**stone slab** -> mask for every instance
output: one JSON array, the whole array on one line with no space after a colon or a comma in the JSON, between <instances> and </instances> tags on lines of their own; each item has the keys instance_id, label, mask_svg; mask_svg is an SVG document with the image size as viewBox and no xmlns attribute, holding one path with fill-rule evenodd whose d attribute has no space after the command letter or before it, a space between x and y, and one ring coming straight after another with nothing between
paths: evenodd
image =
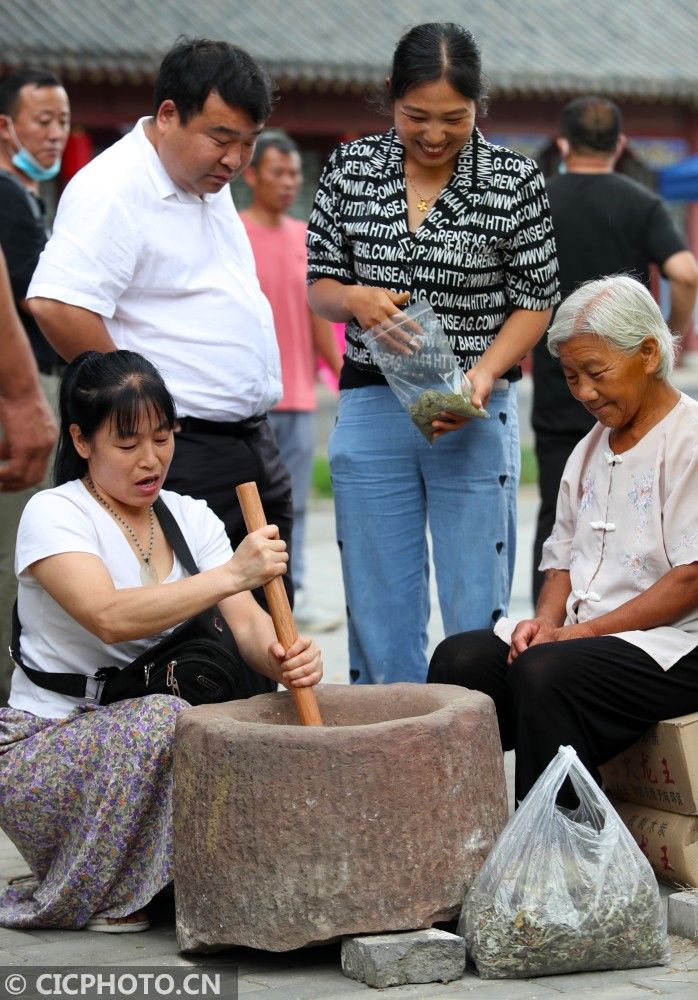
<instances>
[{"instance_id":1,"label":"stone slab","mask_svg":"<svg viewBox=\"0 0 698 1000\"><path fill-rule=\"evenodd\" d=\"M506 784L494 705L486 695L449 685L396 684L381 686L321 685L316 695L325 725L321 728L298 726L291 696L286 692L258 696L243 702L198 706L179 714L175 738L174 789L175 883L178 943L183 951L213 951L237 945L283 952L347 936L425 928L458 916L464 896L507 819Z\"/></svg>"},{"instance_id":2,"label":"stone slab","mask_svg":"<svg viewBox=\"0 0 698 1000\"><path fill-rule=\"evenodd\" d=\"M698 939L698 890L692 890L674 893L669 896L667 914L667 927L668 933L693 940Z\"/></svg>"},{"instance_id":3,"label":"stone slab","mask_svg":"<svg viewBox=\"0 0 698 1000\"><path fill-rule=\"evenodd\" d=\"M361 981L372 987L382 988L410 984L422 984L436 982L446 983L461 978L465 970L465 940L461 937L436 928L397 934L376 935L343 939L341 950L342 971L347 977Z\"/></svg>"}]
</instances>

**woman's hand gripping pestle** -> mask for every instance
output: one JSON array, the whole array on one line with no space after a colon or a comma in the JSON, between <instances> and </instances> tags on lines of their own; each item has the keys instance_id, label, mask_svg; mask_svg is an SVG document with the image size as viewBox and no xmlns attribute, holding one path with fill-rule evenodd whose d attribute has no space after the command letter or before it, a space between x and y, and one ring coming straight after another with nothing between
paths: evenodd
<instances>
[{"instance_id":1,"label":"woman's hand gripping pestle","mask_svg":"<svg viewBox=\"0 0 698 1000\"><path fill-rule=\"evenodd\" d=\"M264 586L265 595L278 640L285 650L289 649L298 636L285 588L281 577L276 577ZM264 526L267 522L255 482L248 482L235 487L248 532L252 532ZM309 726L323 726L317 702L315 692L312 687L290 688L301 725Z\"/></svg>"}]
</instances>

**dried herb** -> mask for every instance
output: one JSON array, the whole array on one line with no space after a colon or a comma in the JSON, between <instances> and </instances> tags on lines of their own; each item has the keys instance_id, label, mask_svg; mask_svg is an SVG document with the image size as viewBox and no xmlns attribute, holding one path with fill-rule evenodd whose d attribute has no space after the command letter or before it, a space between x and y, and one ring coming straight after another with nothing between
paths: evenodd
<instances>
[{"instance_id":1,"label":"dried herb","mask_svg":"<svg viewBox=\"0 0 698 1000\"><path fill-rule=\"evenodd\" d=\"M410 417L431 444L433 437L433 429L430 423L443 411L448 411L460 415L470 417L486 417L487 413L483 410L476 407L470 402L470 397L460 393L449 393L430 388L422 392L415 403L409 407Z\"/></svg>"},{"instance_id":2,"label":"dried herb","mask_svg":"<svg viewBox=\"0 0 698 1000\"><path fill-rule=\"evenodd\" d=\"M616 885L612 893L601 893L595 898L587 887L587 896L577 907L567 894L555 899L555 889L544 899L517 909L502 899L469 895L464 909L467 951L476 963L479 975L486 979L519 978L583 971L637 968L665 963L668 959L667 942L658 910L658 896L651 886L640 882L626 889Z\"/></svg>"}]
</instances>

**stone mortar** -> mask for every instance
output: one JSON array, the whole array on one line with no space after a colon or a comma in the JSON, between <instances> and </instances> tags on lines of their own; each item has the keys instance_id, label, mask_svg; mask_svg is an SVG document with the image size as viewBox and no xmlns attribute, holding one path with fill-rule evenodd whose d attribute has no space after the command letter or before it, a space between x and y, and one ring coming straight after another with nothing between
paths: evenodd
<instances>
[{"instance_id":1,"label":"stone mortar","mask_svg":"<svg viewBox=\"0 0 698 1000\"><path fill-rule=\"evenodd\" d=\"M179 715L175 734L174 787L175 882L178 944L182 951L212 951L239 945L280 952L352 935L419 929L457 917L465 894L508 818L503 760L493 702L486 695L454 686L403 684L367 686L323 685L316 690L324 728L298 726L289 692L261 695L248 700L188 709Z\"/></svg>"}]
</instances>

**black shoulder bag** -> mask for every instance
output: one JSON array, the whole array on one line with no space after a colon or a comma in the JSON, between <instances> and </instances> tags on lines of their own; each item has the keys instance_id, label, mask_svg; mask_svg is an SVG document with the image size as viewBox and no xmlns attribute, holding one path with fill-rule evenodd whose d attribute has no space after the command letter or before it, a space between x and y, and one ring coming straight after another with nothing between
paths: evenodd
<instances>
[{"instance_id":1,"label":"black shoulder bag","mask_svg":"<svg viewBox=\"0 0 698 1000\"><path fill-rule=\"evenodd\" d=\"M125 667L105 666L99 669L94 676L97 686L95 698L101 705L152 694L172 694L194 705L226 701L249 697L252 693L248 680L250 669L240 655L232 633L217 607L212 606L177 626L168 636L141 654ZM13 610L13 631L11 653L14 661L37 686L73 697L86 698L87 685L94 679L73 673L50 673L29 668L22 663L20 652L20 625L16 601ZM175 518L162 499L158 497L153 507L165 535L183 566L193 575L199 571Z\"/></svg>"}]
</instances>

